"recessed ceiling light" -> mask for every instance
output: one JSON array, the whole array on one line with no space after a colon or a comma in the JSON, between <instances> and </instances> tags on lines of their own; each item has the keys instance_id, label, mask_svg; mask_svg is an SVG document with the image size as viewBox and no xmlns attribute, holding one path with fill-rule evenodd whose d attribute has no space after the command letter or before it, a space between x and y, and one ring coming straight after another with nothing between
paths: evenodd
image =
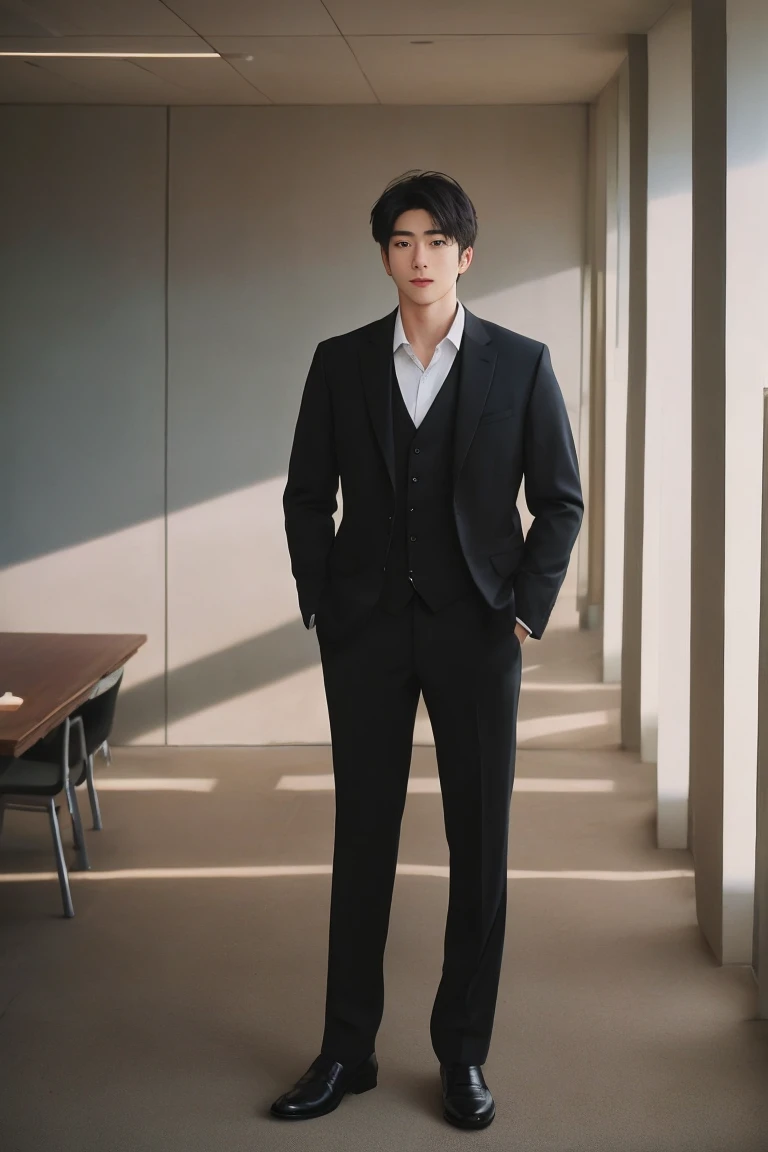
<instances>
[{"instance_id":1,"label":"recessed ceiling light","mask_svg":"<svg viewBox=\"0 0 768 1152\"><path fill-rule=\"evenodd\" d=\"M220 53L212 52L145 52L133 51L113 52L83 51L79 52L71 51L10 51L0 50L0 57L35 58L111 58L120 59L143 58L168 59L221 59Z\"/></svg>"}]
</instances>

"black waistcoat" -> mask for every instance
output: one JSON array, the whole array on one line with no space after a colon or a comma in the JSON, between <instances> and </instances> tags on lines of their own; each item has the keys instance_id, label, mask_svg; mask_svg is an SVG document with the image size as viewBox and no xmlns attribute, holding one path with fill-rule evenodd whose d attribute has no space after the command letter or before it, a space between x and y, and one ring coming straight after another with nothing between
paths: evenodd
<instances>
[{"instance_id":1,"label":"black waistcoat","mask_svg":"<svg viewBox=\"0 0 768 1152\"><path fill-rule=\"evenodd\" d=\"M453 513L453 457L455 421L463 340L450 371L421 424L417 429L404 402L392 358L391 367L392 407L395 455L396 499L392 541L387 560L385 583L380 602L385 611L400 612L416 592L432 610L437 611L475 588L460 546Z\"/></svg>"}]
</instances>

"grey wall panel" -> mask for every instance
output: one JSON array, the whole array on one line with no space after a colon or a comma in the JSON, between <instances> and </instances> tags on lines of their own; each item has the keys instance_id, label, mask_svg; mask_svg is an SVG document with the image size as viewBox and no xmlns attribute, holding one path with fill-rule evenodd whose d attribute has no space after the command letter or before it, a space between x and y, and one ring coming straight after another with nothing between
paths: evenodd
<instances>
[{"instance_id":1,"label":"grey wall panel","mask_svg":"<svg viewBox=\"0 0 768 1152\"><path fill-rule=\"evenodd\" d=\"M477 314L549 342L576 428L580 390L581 297L587 120L584 107L356 107L338 108L173 109L171 117L170 173L168 530L169 734L170 743L253 743L323 741L329 736L315 636L301 625L283 536L281 495L300 395L315 345L321 339L357 327L391 310L398 300L368 229L369 209L389 180L412 167L441 169L461 180L476 206L480 227L474 263L461 285L460 296Z\"/></svg>"},{"instance_id":2,"label":"grey wall panel","mask_svg":"<svg viewBox=\"0 0 768 1152\"><path fill-rule=\"evenodd\" d=\"M3 450L0 454L0 484L5 495L0 536L0 627L11 630L147 632L150 644L130 663L115 736L155 742L164 739L165 580L165 290L166 112L162 108L0 107L0 228L3 234L0 267L0 416Z\"/></svg>"}]
</instances>

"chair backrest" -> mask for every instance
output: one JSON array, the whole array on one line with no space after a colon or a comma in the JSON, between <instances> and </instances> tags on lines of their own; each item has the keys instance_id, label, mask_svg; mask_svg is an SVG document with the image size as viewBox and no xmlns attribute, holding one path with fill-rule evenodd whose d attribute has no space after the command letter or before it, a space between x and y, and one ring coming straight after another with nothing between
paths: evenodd
<instances>
[{"instance_id":1,"label":"chair backrest","mask_svg":"<svg viewBox=\"0 0 768 1152\"><path fill-rule=\"evenodd\" d=\"M102 695L115 685L121 682L124 672L124 666L99 680L92 690L88 700L94 699Z\"/></svg>"},{"instance_id":2,"label":"chair backrest","mask_svg":"<svg viewBox=\"0 0 768 1152\"><path fill-rule=\"evenodd\" d=\"M95 685L90 697L85 703L78 708L76 714L82 717L85 734L86 749L89 755L95 751L109 738L113 725L118 694L125 669L121 668L104 678Z\"/></svg>"},{"instance_id":3,"label":"chair backrest","mask_svg":"<svg viewBox=\"0 0 768 1152\"><path fill-rule=\"evenodd\" d=\"M71 718L82 717L87 754L92 755L109 737L113 724L118 693L125 668L121 668L96 683L88 700L74 711ZM63 761L63 749L66 727L65 720L20 757L26 760L39 760L48 763L59 763ZM81 747L79 733L75 730L70 731L69 744L69 764L72 769L80 763ZM85 770L74 782L78 784L82 781Z\"/></svg>"},{"instance_id":4,"label":"chair backrest","mask_svg":"<svg viewBox=\"0 0 768 1152\"><path fill-rule=\"evenodd\" d=\"M26 752L21 755L20 760L59 764L63 766L64 752L64 745L67 738L67 729L71 718L67 717L50 732L39 740ZM74 768L81 765L81 752L80 737L75 727L69 731L68 741L69 767ZM84 776L84 770L74 781L78 785Z\"/></svg>"}]
</instances>

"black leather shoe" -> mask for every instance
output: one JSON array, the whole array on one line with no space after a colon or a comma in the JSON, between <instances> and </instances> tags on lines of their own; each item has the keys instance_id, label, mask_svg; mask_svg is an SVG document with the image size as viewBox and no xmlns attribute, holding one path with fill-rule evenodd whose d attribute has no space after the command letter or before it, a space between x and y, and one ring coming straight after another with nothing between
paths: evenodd
<instances>
[{"instance_id":1,"label":"black leather shoe","mask_svg":"<svg viewBox=\"0 0 768 1152\"><path fill-rule=\"evenodd\" d=\"M489 1126L495 1116L495 1104L479 1066L462 1064L442 1065L440 1067L445 1119L455 1126L467 1129L481 1129Z\"/></svg>"},{"instance_id":2,"label":"black leather shoe","mask_svg":"<svg viewBox=\"0 0 768 1152\"><path fill-rule=\"evenodd\" d=\"M324 1115L336 1109L346 1093L360 1094L376 1087L377 1083L378 1065L375 1052L361 1063L347 1068L323 1054L317 1057L306 1073L299 1079L292 1089L278 1098L272 1105L270 1110L273 1115L283 1119L310 1119Z\"/></svg>"}]
</instances>

